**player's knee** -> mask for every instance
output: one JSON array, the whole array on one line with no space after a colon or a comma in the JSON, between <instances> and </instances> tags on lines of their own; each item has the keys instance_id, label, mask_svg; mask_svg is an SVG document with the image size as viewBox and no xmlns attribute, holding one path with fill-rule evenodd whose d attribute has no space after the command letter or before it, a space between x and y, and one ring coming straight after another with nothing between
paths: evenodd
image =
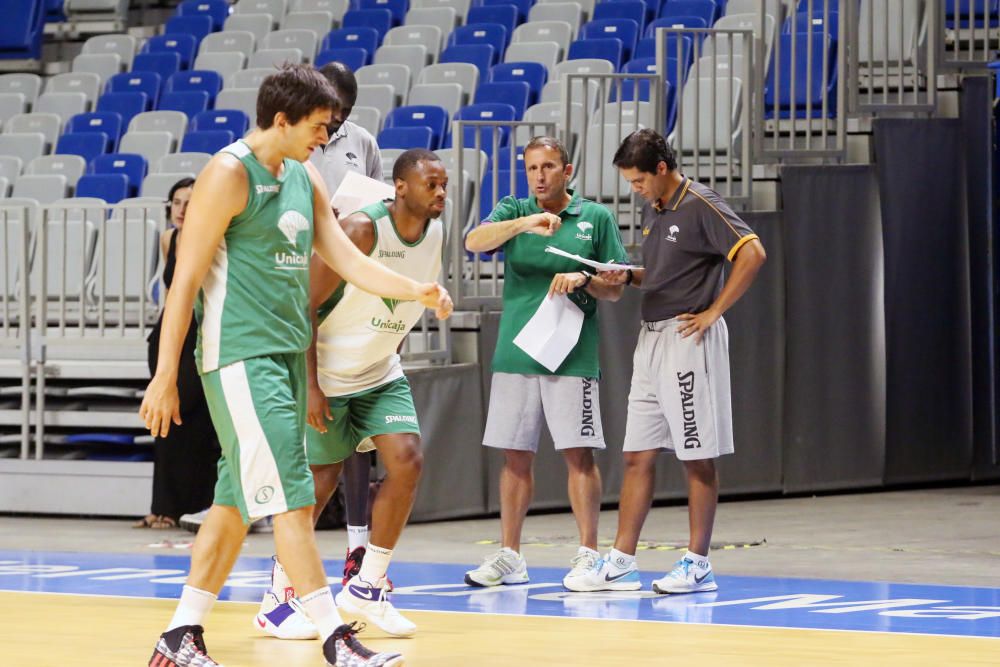
<instances>
[{"instance_id":1,"label":"player's knee","mask_svg":"<svg viewBox=\"0 0 1000 667\"><path fill-rule=\"evenodd\" d=\"M700 460L685 461L684 466L688 475L693 476L706 483L710 483L716 479L716 469L714 459L704 459Z\"/></svg>"},{"instance_id":2,"label":"player's knee","mask_svg":"<svg viewBox=\"0 0 1000 667\"><path fill-rule=\"evenodd\" d=\"M393 453L390 457L382 456L383 462L387 469L390 476L395 476L400 479L405 479L416 482L422 473L424 459L419 439L414 438L408 440L400 446L394 449Z\"/></svg>"},{"instance_id":3,"label":"player's knee","mask_svg":"<svg viewBox=\"0 0 1000 667\"><path fill-rule=\"evenodd\" d=\"M534 457L533 453L529 451L516 450L506 449L505 452L505 467L511 472L519 476L531 476Z\"/></svg>"},{"instance_id":4,"label":"player's knee","mask_svg":"<svg viewBox=\"0 0 1000 667\"><path fill-rule=\"evenodd\" d=\"M564 455L567 465L571 471L579 473L591 473L596 467L596 463L593 454L593 449L589 448L574 448L563 450Z\"/></svg>"},{"instance_id":5,"label":"player's knee","mask_svg":"<svg viewBox=\"0 0 1000 667\"><path fill-rule=\"evenodd\" d=\"M656 459L654 451L652 456L650 452L642 451L638 452L625 452L623 456L623 462L627 473L641 473L648 472L654 468Z\"/></svg>"}]
</instances>

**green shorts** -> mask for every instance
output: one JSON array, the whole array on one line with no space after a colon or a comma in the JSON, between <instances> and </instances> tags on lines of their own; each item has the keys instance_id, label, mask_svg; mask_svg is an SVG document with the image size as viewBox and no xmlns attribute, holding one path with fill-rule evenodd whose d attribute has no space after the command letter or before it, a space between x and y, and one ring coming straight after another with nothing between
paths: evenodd
<instances>
[{"instance_id":1,"label":"green shorts","mask_svg":"<svg viewBox=\"0 0 1000 667\"><path fill-rule=\"evenodd\" d=\"M380 435L398 433L420 433L419 426L408 380L404 377L374 388L348 395L328 398L329 405L333 420L327 422L328 432L322 434L311 428L307 429L306 439L309 463L315 465L338 463L350 457L365 439Z\"/></svg>"},{"instance_id":2,"label":"green shorts","mask_svg":"<svg viewBox=\"0 0 1000 667\"><path fill-rule=\"evenodd\" d=\"M214 499L214 504L237 507L246 522L315 504L315 489L303 444L305 439L306 389L305 354L291 353L251 358L225 366L202 376L205 394L222 450Z\"/></svg>"}]
</instances>

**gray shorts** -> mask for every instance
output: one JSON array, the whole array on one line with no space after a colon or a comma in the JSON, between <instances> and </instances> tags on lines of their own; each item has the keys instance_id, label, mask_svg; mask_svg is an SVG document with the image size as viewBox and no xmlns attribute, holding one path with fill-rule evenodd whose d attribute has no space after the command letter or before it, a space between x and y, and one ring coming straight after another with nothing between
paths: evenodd
<instances>
[{"instance_id":1,"label":"gray shorts","mask_svg":"<svg viewBox=\"0 0 1000 667\"><path fill-rule=\"evenodd\" d=\"M677 331L680 320L674 319L642 324L633 362L633 373L629 398L624 451L642 451L661 448L674 450L679 460L697 460L714 458L734 452L728 348L728 330L724 320L720 319L704 333L700 343L696 343L694 335L684 339Z\"/></svg>"},{"instance_id":2,"label":"gray shorts","mask_svg":"<svg viewBox=\"0 0 1000 667\"><path fill-rule=\"evenodd\" d=\"M529 375L504 373L494 373L492 377L490 401L483 446L536 452L543 418L548 426L556 450L581 447L604 449L605 443L601 419L598 380L594 378L586 378L567 376Z\"/></svg>"}]
</instances>

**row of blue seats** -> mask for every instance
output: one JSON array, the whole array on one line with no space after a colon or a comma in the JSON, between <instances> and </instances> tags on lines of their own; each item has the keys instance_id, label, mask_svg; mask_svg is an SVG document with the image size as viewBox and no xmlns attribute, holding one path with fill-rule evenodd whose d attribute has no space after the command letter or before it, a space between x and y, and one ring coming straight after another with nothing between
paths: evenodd
<instances>
[{"instance_id":1,"label":"row of blue seats","mask_svg":"<svg viewBox=\"0 0 1000 667\"><path fill-rule=\"evenodd\" d=\"M41 58L43 34L45 19L45 6L42 0L32 0L28 2L22 2L20 7L11 7L5 8L3 19L0 23L0 59L32 59L37 60Z\"/></svg>"}]
</instances>

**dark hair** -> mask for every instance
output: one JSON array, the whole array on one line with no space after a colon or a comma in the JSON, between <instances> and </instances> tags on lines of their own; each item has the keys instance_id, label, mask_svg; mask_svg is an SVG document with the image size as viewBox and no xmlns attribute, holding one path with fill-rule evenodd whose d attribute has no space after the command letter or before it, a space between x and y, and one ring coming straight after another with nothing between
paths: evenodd
<instances>
[{"instance_id":1,"label":"dark hair","mask_svg":"<svg viewBox=\"0 0 1000 667\"><path fill-rule=\"evenodd\" d=\"M412 171L420 161L436 162L440 162L440 158L433 152L425 149L416 148L407 150L398 157L393 165L392 176L393 181L406 178L410 171Z\"/></svg>"},{"instance_id":2,"label":"dark hair","mask_svg":"<svg viewBox=\"0 0 1000 667\"><path fill-rule=\"evenodd\" d=\"M618 168L635 168L642 172L656 174L658 163L665 162L668 170L672 171L677 168L676 153L669 145L664 137L653 129L644 128L633 132L626 137L615 153L613 160L613 165Z\"/></svg>"},{"instance_id":3,"label":"dark hair","mask_svg":"<svg viewBox=\"0 0 1000 667\"><path fill-rule=\"evenodd\" d=\"M346 65L340 62L334 61L323 65L319 70L327 79L334 88L343 106L349 107L353 107L357 99L358 87L356 78L352 70Z\"/></svg>"},{"instance_id":4,"label":"dark hair","mask_svg":"<svg viewBox=\"0 0 1000 667\"><path fill-rule=\"evenodd\" d=\"M532 138L524 148L523 153L526 155L529 150L540 148L546 148L556 150L559 154L561 162L564 166L569 164L569 156L564 144L554 137L546 136L537 136Z\"/></svg>"},{"instance_id":5,"label":"dark hair","mask_svg":"<svg viewBox=\"0 0 1000 667\"><path fill-rule=\"evenodd\" d=\"M171 213L172 201L174 196L178 190L194 186L195 179L190 177L185 177L176 182L170 189L167 197L166 206L167 221L169 221Z\"/></svg>"},{"instance_id":6,"label":"dark hair","mask_svg":"<svg viewBox=\"0 0 1000 667\"><path fill-rule=\"evenodd\" d=\"M295 124L317 110L337 110L340 106L340 100L336 92L327 80L320 72L310 65L285 64L277 72L266 77L259 88L257 103L257 126L262 129L268 129L273 125L275 115L279 112L284 112L291 124Z\"/></svg>"}]
</instances>

